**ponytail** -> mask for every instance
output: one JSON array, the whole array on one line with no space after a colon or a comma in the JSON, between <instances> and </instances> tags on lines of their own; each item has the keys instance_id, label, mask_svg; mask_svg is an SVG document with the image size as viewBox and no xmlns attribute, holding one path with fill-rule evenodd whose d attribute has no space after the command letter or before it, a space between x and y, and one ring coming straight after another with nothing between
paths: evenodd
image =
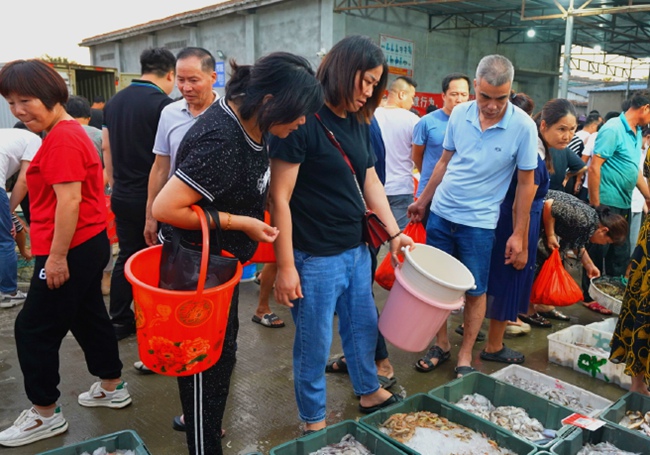
<instances>
[{"instance_id":1,"label":"ponytail","mask_svg":"<svg viewBox=\"0 0 650 455\"><path fill-rule=\"evenodd\" d=\"M249 84L251 75L252 65L238 65L234 59L230 59L229 63L231 67L232 71L230 75L230 79L226 85L225 91L226 93L226 100L230 101L245 94Z\"/></svg>"}]
</instances>

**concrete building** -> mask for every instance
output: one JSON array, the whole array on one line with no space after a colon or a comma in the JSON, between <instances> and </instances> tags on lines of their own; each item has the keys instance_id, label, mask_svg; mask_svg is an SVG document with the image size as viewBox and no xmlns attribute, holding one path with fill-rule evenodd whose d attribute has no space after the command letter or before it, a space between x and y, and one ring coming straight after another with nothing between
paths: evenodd
<instances>
[{"instance_id":1,"label":"concrete building","mask_svg":"<svg viewBox=\"0 0 650 455\"><path fill-rule=\"evenodd\" d=\"M322 55L343 37L353 34L368 35L379 44L383 40L395 40L412 46L411 58L407 69L418 83L418 91L440 93L440 81L447 73L458 71L472 75L480 58L487 54L500 53L511 59L516 69L514 89L528 93L540 104L554 97L558 88L558 63L560 59L560 45L556 42L527 43L514 45L501 42L498 28L485 27L432 30L430 12L402 7L335 12L341 0L234 0L86 39L80 44L90 48L92 64L116 67L122 72L135 73L139 71L138 57L142 50L151 46L163 46L175 52L189 45L205 47L223 60L233 58L242 63L252 63L255 59L274 51L283 50L306 56L316 68Z\"/></svg>"},{"instance_id":2,"label":"concrete building","mask_svg":"<svg viewBox=\"0 0 650 455\"><path fill-rule=\"evenodd\" d=\"M589 91L589 102L588 107L589 111L594 109L599 111L603 115L610 111L621 111L623 102L631 96L636 91L649 88L646 82L633 82L628 85L627 83L612 85L606 87L596 88Z\"/></svg>"}]
</instances>

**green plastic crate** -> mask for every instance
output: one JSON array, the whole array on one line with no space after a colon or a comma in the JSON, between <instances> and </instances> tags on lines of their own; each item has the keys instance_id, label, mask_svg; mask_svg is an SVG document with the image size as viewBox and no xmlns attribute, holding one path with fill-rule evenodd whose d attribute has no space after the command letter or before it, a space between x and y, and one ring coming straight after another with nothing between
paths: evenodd
<instances>
[{"instance_id":1,"label":"green plastic crate","mask_svg":"<svg viewBox=\"0 0 650 455\"><path fill-rule=\"evenodd\" d=\"M610 424L607 424L594 431L589 431L578 428L553 446L551 450L551 454L564 455L574 455L578 453L586 443L596 444L603 442L608 442L616 446L618 449L634 453L647 453L648 447L648 440L640 435L631 434Z\"/></svg>"},{"instance_id":2,"label":"green plastic crate","mask_svg":"<svg viewBox=\"0 0 650 455\"><path fill-rule=\"evenodd\" d=\"M641 435L647 441L650 437L646 436L641 432L637 430L631 430L617 423L625 416L626 411L630 410L639 411L644 414L650 410L650 397L645 396L635 392L628 392L612 405L604 411L600 418L620 429L622 429L629 433Z\"/></svg>"},{"instance_id":3,"label":"green plastic crate","mask_svg":"<svg viewBox=\"0 0 650 455\"><path fill-rule=\"evenodd\" d=\"M538 419L545 428L556 430L556 438L546 442L532 442L539 450L548 449L567 433L571 431L572 427L561 423L562 419L574 413L572 410L492 377L479 372L473 372L432 390L428 394L453 404L457 403L464 395L477 393L486 397L495 407L502 406L515 406L524 408L530 417Z\"/></svg>"},{"instance_id":4,"label":"green plastic crate","mask_svg":"<svg viewBox=\"0 0 650 455\"><path fill-rule=\"evenodd\" d=\"M499 446L511 450L520 455L530 455L536 453L537 449L533 444L520 438L505 430L483 419L479 418L440 399L426 394L416 394L395 405L382 409L360 419L360 423L410 455L420 455L416 451L382 433L378 428L392 415L398 413L406 413L422 411L427 411L435 413L457 424L463 425L496 441Z\"/></svg>"},{"instance_id":5,"label":"green plastic crate","mask_svg":"<svg viewBox=\"0 0 650 455\"><path fill-rule=\"evenodd\" d=\"M136 455L151 455L144 443L135 431L131 430L125 430L115 433L88 440L64 447L41 453L36 455L79 455L85 452L92 454L93 451L101 447L106 447L107 451L124 450L130 450L134 451Z\"/></svg>"},{"instance_id":6,"label":"green plastic crate","mask_svg":"<svg viewBox=\"0 0 650 455\"><path fill-rule=\"evenodd\" d=\"M343 437L347 434L352 434L357 440L371 451L375 455L405 455L407 454L383 438L354 421L350 420L346 420L334 425L329 426L322 430L296 439L277 446L270 451L270 455L305 455L318 450L328 445L340 442Z\"/></svg>"}]
</instances>

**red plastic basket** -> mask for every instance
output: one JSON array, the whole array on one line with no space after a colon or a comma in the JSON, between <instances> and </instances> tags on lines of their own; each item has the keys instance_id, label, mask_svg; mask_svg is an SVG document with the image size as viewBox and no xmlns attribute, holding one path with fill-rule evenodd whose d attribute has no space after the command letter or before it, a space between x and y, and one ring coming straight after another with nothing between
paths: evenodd
<instances>
[{"instance_id":1,"label":"red plastic basket","mask_svg":"<svg viewBox=\"0 0 650 455\"><path fill-rule=\"evenodd\" d=\"M209 246L209 231L203 210L195 206L191 206L201 219L203 238L203 253L197 291L175 291L158 288L159 268L162 250L162 245L158 245L141 250L130 257L125 265L125 276L132 285L133 291L139 353L141 361L149 368L159 374L171 376L185 376L199 373L209 368L217 362L221 356L232 296L235 286L240 282L243 267L238 263L235 276L227 282L217 287L204 289L207 271ZM225 252L223 254L233 256Z\"/></svg>"}]
</instances>

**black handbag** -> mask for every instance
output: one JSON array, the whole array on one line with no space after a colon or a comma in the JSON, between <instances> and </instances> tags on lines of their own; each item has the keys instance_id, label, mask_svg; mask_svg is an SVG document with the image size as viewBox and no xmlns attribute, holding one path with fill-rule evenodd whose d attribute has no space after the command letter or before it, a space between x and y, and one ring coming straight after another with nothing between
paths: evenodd
<instances>
[{"instance_id":1,"label":"black handbag","mask_svg":"<svg viewBox=\"0 0 650 455\"><path fill-rule=\"evenodd\" d=\"M189 242L182 238L182 230L173 226L173 232L171 239L164 239L162 243L162 250L160 268L159 288L173 290L197 290L201 267L202 245ZM238 258L222 256L222 249L223 239L217 210L209 206L209 208L203 208L209 230L211 219L215 220L216 228L210 230L209 238L210 250L206 279L204 288L216 287L232 279L237 271Z\"/></svg>"}]
</instances>

